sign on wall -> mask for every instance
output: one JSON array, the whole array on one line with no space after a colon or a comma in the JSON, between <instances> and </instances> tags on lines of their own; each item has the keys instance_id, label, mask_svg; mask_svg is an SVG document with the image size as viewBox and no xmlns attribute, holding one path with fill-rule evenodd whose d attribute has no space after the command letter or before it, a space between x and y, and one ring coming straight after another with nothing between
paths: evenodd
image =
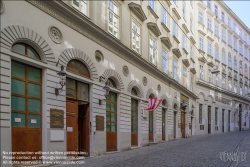
<instances>
[{"instance_id":1,"label":"sign on wall","mask_svg":"<svg viewBox=\"0 0 250 167\"><path fill-rule=\"evenodd\" d=\"M104 131L104 116L96 115L96 130Z\"/></svg>"},{"instance_id":2,"label":"sign on wall","mask_svg":"<svg viewBox=\"0 0 250 167\"><path fill-rule=\"evenodd\" d=\"M50 109L50 128L64 128L64 111L62 110L54 109Z\"/></svg>"}]
</instances>

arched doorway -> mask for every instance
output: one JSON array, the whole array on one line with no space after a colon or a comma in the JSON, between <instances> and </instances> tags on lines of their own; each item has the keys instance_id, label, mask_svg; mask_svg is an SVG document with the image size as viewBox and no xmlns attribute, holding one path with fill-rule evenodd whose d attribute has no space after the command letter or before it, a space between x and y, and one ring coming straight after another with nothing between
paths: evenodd
<instances>
[{"instance_id":1,"label":"arched doorway","mask_svg":"<svg viewBox=\"0 0 250 167\"><path fill-rule=\"evenodd\" d=\"M154 111L149 111L149 142L153 142L154 138L153 132L154 130ZM156 97L152 94L150 94L149 98L153 98Z\"/></svg>"},{"instance_id":2,"label":"arched doorway","mask_svg":"<svg viewBox=\"0 0 250 167\"><path fill-rule=\"evenodd\" d=\"M38 68L22 63L15 61L11 61L11 114L12 150L14 152L37 152L42 151L42 70ZM28 45L24 43L17 43L12 46L11 51L27 57L41 61L41 59L38 53L35 49ZM24 160L26 159L15 158L15 156L21 156L19 155L13 155L13 160ZM39 159L39 154L33 156L37 159ZM30 155L22 154L22 157L28 156Z\"/></svg>"},{"instance_id":3,"label":"arched doorway","mask_svg":"<svg viewBox=\"0 0 250 167\"><path fill-rule=\"evenodd\" d=\"M75 80L71 78L67 78L66 81L66 119L67 141L67 150L68 152L72 151L79 152L79 155L89 156L89 85L85 83L78 80ZM66 71L67 69L68 74L73 73L82 77L89 78L90 76L89 72L86 66L79 60L73 59L67 65Z\"/></svg>"},{"instance_id":4,"label":"arched doorway","mask_svg":"<svg viewBox=\"0 0 250 167\"><path fill-rule=\"evenodd\" d=\"M173 138L176 139L176 128L177 124L175 123L177 123L176 118L177 120L177 112L178 112L177 108L177 104L174 104L174 109L173 122Z\"/></svg>"},{"instance_id":5,"label":"arched doorway","mask_svg":"<svg viewBox=\"0 0 250 167\"><path fill-rule=\"evenodd\" d=\"M132 98L131 101L131 146L137 146L138 144L138 100ZM135 88L132 88L131 93L132 95L137 96L138 94Z\"/></svg>"},{"instance_id":6,"label":"arched doorway","mask_svg":"<svg viewBox=\"0 0 250 167\"><path fill-rule=\"evenodd\" d=\"M111 91L110 90L109 95L106 100L106 148L107 152L113 151L117 151L117 94ZM109 87L116 88L117 88L116 83L110 78L108 79Z\"/></svg>"}]
</instances>

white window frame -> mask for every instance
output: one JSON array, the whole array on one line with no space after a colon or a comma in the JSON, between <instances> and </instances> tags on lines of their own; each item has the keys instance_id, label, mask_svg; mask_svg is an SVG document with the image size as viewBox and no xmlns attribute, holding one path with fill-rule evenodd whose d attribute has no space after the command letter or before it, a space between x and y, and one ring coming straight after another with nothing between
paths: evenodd
<instances>
[{"instance_id":1,"label":"white window frame","mask_svg":"<svg viewBox=\"0 0 250 167\"><path fill-rule=\"evenodd\" d=\"M219 78L218 74L216 74L215 83L216 86L219 86Z\"/></svg>"},{"instance_id":2,"label":"white window frame","mask_svg":"<svg viewBox=\"0 0 250 167\"><path fill-rule=\"evenodd\" d=\"M177 81L178 81L178 62L175 58L173 61L173 79ZM175 63L176 61L176 65L175 67ZM176 74L175 72L176 69Z\"/></svg>"},{"instance_id":3,"label":"white window frame","mask_svg":"<svg viewBox=\"0 0 250 167\"><path fill-rule=\"evenodd\" d=\"M199 22L203 24L203 13L204 12L200 11L199 12L198 18Z\"/></svg>"},{"instance_id":4,"label":"white window frame","mask_svg":"<svg viewBox=\"0 0 250 167\"><path fill-rule=\"evenodd\" d=\"M72 0L72 6L79 11L85 15L88 16L88 1L86 0ZM78 2L79 4L79 6L75 5L74 2ZM85 9L84 9L84 5L85 5ZM85 12L83 11L84 10L85 10Z\"/></svg>"},{"instance_id":5,"label":"white window frame","mask_svg":"<svg viewBox=\"0 0 250 167\"><path fill-rule=\"evenodd\" d=\"M164 73L168 73L168 54L166 50L164 48L162 51L162 69ZM166 63L165 67L163 61L164 63L164 60ZM165 56L163 55L166 54Z\"/></svg>"},{"instance_id":6,"label":"white window frame","mask_svg":"<svg viewBox=\"0 0 250 167\"><path fill-rule=\"evenodd\" d=\"M199 49L203 51L204 51L204 39L201 37L199 37Z\"/></svg>"},{"instance_id":7,"label":"white window frame","mask_svg":"<svg viewBox=\"0 0 250 167\"><path fill-rule=\"evenodd\" d=\"M226 41L225 35L225 31L223 29L222 31L222 40Z\"/></svg>"},{"instance_id":8,"label":"white window frame","mask_svg":"<svg viewBox=\"0 0 250 167\"><path fill-rule=\"evenodd\" d=\"M226 77L224 75L222 78L222 88L226 89Z\"/></svg>"},{"instance_id":9,"label":"white window frame","mask_svg":"<svg viewBox=\"0 0 250 167\"><path fill-rule=\"evenodd\" d=\"M212 56L212 43L208 42L208 54Z\"/></svg>"},{"instance_id":10,"label":"white window frame","mask_svg":"<svg viewBox=\"0 0 250 167\"><path fill-rule=\"evenodd\" d=\"M210 10L211 8L211 0L207 0L207 6Z\"/></svg>"},{"instance_id":11,"label":"white window frame","mask_svg":"<svg viewBox=\"0 0 250 167\"><path fill-rule=\"evenodd\" d=\"M149 0L149 5L154 12L155 10L155 4L154 0Z\"/></svg>"},{"instance_id":12,"label":"white window frame","mask_svg":"<svg viewBox=\"0 0 250 167\"><path fill-rule=\"evenodd\" d=\"M228 34L228 43L231 47L232 45L231 40L231 36L232 35Z\"/></svg>"},{"instance_id":13,"label":"white window frame","mask_svg":"<svg viewBox=\"0 0 250 167\"><path fill-rule=\"evenodd\" d=\"M194 80L194 77L191 73L190 78L190 91L193 92L193 86L194 82L193 84Z\"/></svg>"},{"instance_id":14,"label":"white window frame","mask_svg":"<svg viewBox=\"0 0 250 167\"><path fill-rule=\"evenodd\" d=\"M156 66L157 66L157 42L156 38L151 35L150 34L149 43L149 62ZM155 46L151 46L151 41L155 43ZM153 50L153 54L151 56L151 51L150 53L151 48Z\"/></svg>"},{"instance_id":15,"label":"white window frame","mask_svg":"<svg viewBox=\"0 0 250 167\"><path fill-rule=\"evenodd\" d=\"M228 18L228 27L232 28L231 27L231 20L232 19Z\"/></svg>"},{"instance_id":16,"label":"white window frame","mask_svg":"<svg viewBox=\"0 0 250 167\"><path fill-rule=\"evenodd\" d=\"M187 70L184 66L183 68L182 72L183 70L182 78L183 82L183 86L187 88L188 84L187 86L188 79L187 81Z\"/></svg>"},{"instance_id":17,"label":"white window frame","mask_svg":"<svg viewBox=\"0 0 250 167\"><path fill-rule=\"evenodd\" d=\"M215 47L215 59L219 60L219 48L217 47Z\"/></svg>"},{"instance_id":18,"label":"white window frame","mask_svg":"<svg viewBox=\"0 0 250 167\"><path fill-rule=\"evenodd\" d=\"M182 47L187 50L187 38L185 34L183 32L183 40Z\"/></svg>"},{"instance_id":19,"label":"white window frame","mask_svg":"<svg viewBox=\"0 0 250 167\"><path fill-rule=\"evenodd\" d=\"M120 10L120 6L114 1L109 0L108 3L108 32L114 36L119 39L119 34L120 36L119 30L120 32L120 18L119 16L120 12L119 14ZM114 29L115 27L114 22L114 18L113 21L113 23L111 24L110 23L110 14L114 15L113 16L113 18L115 17L117 20L117 34L114 33ZM117 13L110 8L110 3L114 4L113 5L117 7ZM109 27L110 29L110 25L111 25L112 28L113 32L111 31L110 31Z\"/></svg>"},{"instance_id":20,"label":"white window frame","mask_svg":"<svg viewBox=\"0 0 250 167\"><path fill-rule=\"evenodd\" d=\"M141 25L137 22L135 18L132 17L131 28L131 46L132 50L133 50L139 54L141 53ZM134 35L139 38L139 41L136 41L136 37L134 40L133 36ZM139 29L138 31L134 30L134 29L133 25L137 26L138 30ZM137 52L136 47L138 44L138 50ZM133 43L135 43L135 48L133 47Z\"/></svg>"},{"instance_id":21,"label":"white window frame","mask_svg":"<svg viewBox=\"0 0 250 167\"><path fill-rule=\"evenodd\" d=\"M217 17L218 15L218 6L216 4L215 7L214 12Z\"/></svg>"},{"instance_id":22,"label":"white window frame","mask_svg":"<svg viewBox=\"0 0 250 167\"><path fill-rule=\"evenodd\" d=\"M183 9L182 8L183 12L183 18L186 22L186 4L185 6L184 1L182 5Z\"/></svg>"},{"instance_id":23,"label":"white window frame","mask_svg":"<svg viewBox=\"0 0 250 167\"><path fill-rule=\"evenodd\" d=\"M162 7L162 23L167 26L167 20L168 22L167 17L167 10L163 5Z\"/></svg>"},{"instance_id":24,"label":"white window frame","mask_svg":"<svg viewBox=\"0 0 250 167\"><path fill-rule=\"evenodd\" d=\"M234 70L237 70L237 59L234 59Z\"/></svg>"},{"instance_id":25,"label":"white window frame","mask_svg":"<svg viewBox=\"0 0 250 167\"><path fill-rule=\"evenodd\" d=\"M209 69L208 70L208 82L211 83L213 82L212 75L211 71L213 70Z\"/></svg>"},{"instance_id":26,"label":"white window frame","mask_svg":"<svg viewBox=\"0 0 250 167\"><path fill-rule=\"evenodd\" d=\"M173 20L173 34L177 39L178 37L178 28L177 24L175 20Z\"/></svg>"},{"instance_id":27,"label":"white window frame","mask_svg":"<svg viewBox=\"0 0 250 167\"><path fill-rule=\"evenodd\" d=\"M226 55L224 51L222 51L222 63L226 64Z\"/></svg>"},{"instance_id":28,"label":"white window frame","mask_svg":"<svg viewBox=\"0 0 250 167\"><path fill-rule=\"evenodd\" d=\"M216 23L215 26L215 35L219 36L219 27Z\"/></svg>"},{"instance_id":29,"label":"white window frame","mask_svg":"<svg viewBox=\"0 0 250 167\"><path fill-rule=\"evenodd\" d=\"M224 23L225 21L225 15L223 11L221 14L221 18Z\"/></svg>"},{"instance_id":30,"label":"white window frame","mask_svg":"<svg viewBox=\"0 0 250 167\"><path fill-rule=\"evenodd\" d=\"M228 56L228 66L232 68L232 57L230 56Z\"/></svg>"},{"instance_id":31,"label":"white window frame","mask_svg":"<svg viewBox=\"0 0 250 167\"><path fill-rule=\"evenodd\" d=\"M237 41L234 37L234 49L237 50Z\"/></svg>"},{"instance_id":32,"label":"white window frame","mask_svg":"<svg viewBox=\"0 0 250 167\"><path fill-rule=\"evenodd\" d=\"M207 24L208 28L208 29L212 30L212 19L208 17L208 26Z\"/></svg>"},{"instance_id":33,"label":"white window frame","mask_svg":"<svg viewBox=\"0 0 250 167\"><path fill-rule=\"evenodd\" d=\"M203 65L200 65L200 79L203 80L204 80L204 69Z\"/></svg>"}]
</instances>

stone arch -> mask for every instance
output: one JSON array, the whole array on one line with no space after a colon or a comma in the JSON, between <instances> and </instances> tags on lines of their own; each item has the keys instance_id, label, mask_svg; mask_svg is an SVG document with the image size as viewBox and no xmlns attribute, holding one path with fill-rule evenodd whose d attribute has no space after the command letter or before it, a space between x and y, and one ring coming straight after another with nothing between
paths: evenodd
<instances>
[{"instance_id":1,"label":"stone arch","mask_svg":"<svg viewBox=\"0 0 250 167\"><path fill-rule=\"evenodd\" d=\"M89 57L82 51L78 49L72 48L68 49L67 49L62 52L58 60L58 63L66 67L70 60L76 59L77 60L81 61L87 68L89 70L90 76L91 79L98 80L98 74L96 69L93 63Z\"/></svg>"},{"instance_id":2,"label":"stone arch","mask_svg":"<svg viewBox=\"0 0 250 167\"><path fill-rule=\"evenodd\" d=\"M107 69L107 71L106 69L102 75L102 78L103 76L105 83L109 78L113 79L116 84L117 88L118 89L123 91L124 89L124 85L122 80L119 74L119 73L112 69Z\"/></svg>"},{"instance_id":3,"label":"stone arch","mask_svg":"<svg viewBox=\"0 0 250 167\"><path fill-rule=\"evenodd\" d=\"M14 26L9 26L5 28L1 31L1 47L11 50L12 47L14 43L21 42L26 43L30 45L35 48L38 52L40 56L41 55L44 62L47 62L53 65L56 65L56 61L53 53L50 47L43 37L34 31L26 27L17 25L12 25Z\"/></svg>"},{"instance_id":4,"label":"stone arch","mask_svg":"<svg viewBox=\"0 0 250 167\"><path fill-rule=\"evenodd\" d=\"M179 109L179 104L177 99L175 97L172 102L172 107L174 111L174 105L177 104L177 112Z\"/></svg>"},{"instance_id":5,"label":"stone arch","mask_svg":"<svg viewBox=\"0 0 250 167\"><path fill-rule=\"evenodd\" d=\"M207 100L211 99L211 102L214 102L214 99L212 95L208 95Z\"/></svg>"},{"instance_id":6,"label":"stone arch","mask_svg":"<svg viewBox=\"0 0 250 167\"><path fill-rule=\"evenodd\" d=\"M198 95L199 99L202 99L199 97L203 97L203 100L201 101L205 101L206 100L205 95L203 92L200 92Z\"/></svg>"},{"instance_id":7,"label":"stone arch","mask_svg":"<svg viewBox=\"0 0 250 167\"><path fill-rule=\"evenodd\" d=\"M164 93L161 97L162 101L165 100L166 100L167 104L164 106L169 107L169 103L168 96L165 94Z\"/></svg>"},{"instance_id":8,"label":"stone arch","mask_svg":"<svg viewBox=\"0 0 250 167\"><path fill-rule=\"evenodd\" d=\"M155 96L156 99L158 96L158 92L152 88L148 89L148 90L146 94L146 99L148 99L151 93L152 94Z\"/></svg>"},{"instance_id":9,"label":"stone arch","mask_svg":"<svg viewBox=\"0 0 250 167\"><path fill-rule=\"evenodd\" d=\"M130 93L131 93L132 88L135 88L137 92L139 97L143 98L144 96L143 90L141 85L135 80L133 80L129 83L127 91Z\"/></svg>"}]
</instances>

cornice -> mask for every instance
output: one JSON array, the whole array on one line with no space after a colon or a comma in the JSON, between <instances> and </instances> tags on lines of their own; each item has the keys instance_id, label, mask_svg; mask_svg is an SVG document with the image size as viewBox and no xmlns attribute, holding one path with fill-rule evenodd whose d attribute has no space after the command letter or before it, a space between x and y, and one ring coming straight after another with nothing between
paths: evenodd
<instances>
[{"instance_id":1,"label":"cornice","mask_svg":"<svg viewBox=\"0 0 250 167\"><path fill-rule=\"evenodd\" d=\"M246 98L244 97L229 91L221 88L219 88L216 86L212 85L209 83L207 83L201 80L196 80L196 84L202 86L203 86L210 89L214 90L214 92L221 93L225 94L229 96L232 96L232 98L236 98L242 100L246 102L250 102L250 98Z\"/></svg>"},{"instance_id":2,"label":"cornice","mask_svg":"<svg viewBox=\"0 0 250 167\"><path fill-rule=\"evenodd\" d=\"M85 17L73 9L62 1L48 1L32 0L26 1L33 5L49 15L53 17L69 27L95 42L108 50L112 52L126 61L137 67L141 70L150 75L153 76L160 81L180 91L188 96L192 99L198 99L198 97L192 92L174 80L158 69L146 60L126 46L117 39L113 37L104 30L94 24L89 18ZM175 84L170 84L173 83Z\"/></svg>"}]
</instances>

